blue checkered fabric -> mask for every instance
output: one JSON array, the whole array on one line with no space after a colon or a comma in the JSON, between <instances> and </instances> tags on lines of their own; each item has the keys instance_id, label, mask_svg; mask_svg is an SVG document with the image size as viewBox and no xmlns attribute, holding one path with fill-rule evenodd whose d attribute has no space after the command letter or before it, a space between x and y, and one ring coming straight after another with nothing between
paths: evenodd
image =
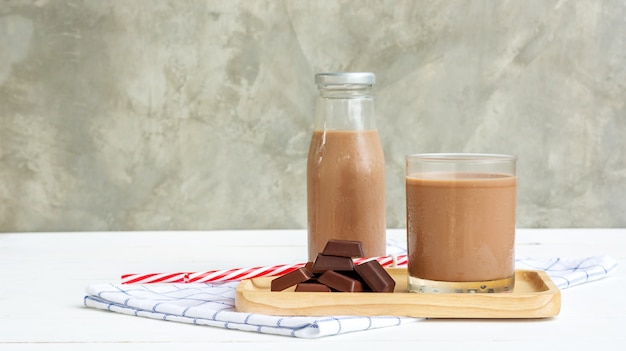
<instances>
[{"instance_id":1,"label":"blue checkered fabric","mask_svg":"<svg viewBox=\"0 0 626 351\"><path fill-rule=\"evenodd\" d=\"M529 258L520 258L516 259L516 269L543 270L547 272L551 279L559 289L565 289L570 287L604 278L617 268L617 261L609 256L591 256L582 258L549 258L545 259Z\"/></svg>"},{"instance_id":2,"label":"blue checkered fabric","mask_svg":"<svg viewBox=\"0 0 626 351\"><path fill-rule=\"evenodd\" d=\"M89 286L84 300L85 306L131 315L201 325L279 335L310 338L398 325L414 321L417 319L393 316L379 317L339 316L317 317L285 317L235 312L235 289L239 282L228 282L217 284L173 284L145 285L100 284Z\"/></svg>"},{"instance_id":3,"label":"blue checkered fabric","mask_svg":"<svg viewBox=\"0 0 626 351\"><path fill-rule=\"evenodd\" d=\"M129 315L215 327L305 338L314 338L370 329L394 326L415 322L421 319L396 316L378 316L374 317L356 316L298 317L274 316L235 312L235 290L239 282L206 284L162 284L144 285L96 284L88 287L84 299L85 306ZM617 263L613 258L606 256L567 259L561 258L538 259L528 258L516 259L516 268L544 270L561 290L603 278L616 269ZM402 248L391 244L387 252L394 254L402 253Z\"/></svg>"}]
</instances>

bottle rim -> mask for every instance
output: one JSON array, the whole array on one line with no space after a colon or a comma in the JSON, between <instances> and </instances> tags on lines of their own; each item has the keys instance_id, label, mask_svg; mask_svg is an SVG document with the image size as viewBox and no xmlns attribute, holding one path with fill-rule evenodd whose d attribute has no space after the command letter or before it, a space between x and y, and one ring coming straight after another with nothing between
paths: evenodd
<instances>
[{"instance_id":1,"label":"bottle rim","mask_svg":"<svg viewBox=\"0 0 626 351\"><path fill-rule=\"evenodd\" d=\"M374 73L370 72L328 72L324 73L319 73L315 75L315 83L318 85L339 85L354 84L371 85L375 84L376 79Z\"/></svg>"}]
</instances>

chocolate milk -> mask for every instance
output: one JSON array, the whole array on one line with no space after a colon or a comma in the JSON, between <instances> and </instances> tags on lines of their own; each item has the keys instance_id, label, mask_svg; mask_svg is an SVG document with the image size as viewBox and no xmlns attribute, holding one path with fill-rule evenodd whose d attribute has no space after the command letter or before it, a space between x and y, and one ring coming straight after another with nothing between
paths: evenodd
<instances>
[{"instance_id":1,"label":"chocolate milk","mask_svg":"<svg viewBox=\"0 0 626 351\"><path fill-rule=\"evenodd\" d=\"M362 241L366 257L386 255L385 232L386 228L385 211L385 166L384 157L377 130L314 130L307 163L308 236L309 260L313 260L324 248L327 241L331 239Z\"/></svg>"},{"instance_id":2,"label":"chocolate milk","mask_svg":"<svg viewBox=\"0 0 626 351\"><path fill-rule=\"evenodd\" d=\"M410 264L409 271L410 276L429 280L459 282L498 280L510 277L514 274L514 248L516 201L516 177L511 175L482 173L460 174L436 174L437 180L431 175L425 177L415 174L406 177L408 250Z\"/></svg>"}]
</instances>

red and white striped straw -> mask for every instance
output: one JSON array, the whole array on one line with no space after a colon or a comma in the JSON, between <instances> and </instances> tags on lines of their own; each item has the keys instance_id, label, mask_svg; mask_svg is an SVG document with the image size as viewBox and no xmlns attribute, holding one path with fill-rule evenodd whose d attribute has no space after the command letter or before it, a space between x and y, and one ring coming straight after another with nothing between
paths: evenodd
<instances>
[{"instance_id":1,"label":"red and white striped straw","mask_svg":"<svg viewBox=\"0 0 626 351\"><path fill-rule=\"evenodd\" d=\"M304 266L304 263L297 263L299 264L285 265L279 265L263 267L242 268L223 270L218 270L203 272L198 272L190 273L188 277L187 283L200 283L211 282L228 281L249 279L267 276L274 276L288 273Z\"/></svg>"},{"instance_id":2,"label":"red and white striped straw","mask_svg":"<svg viewBox=\"0 0 626 351\"><path fill-rule=\"evenodd\" d=\"M284 264L269 266L246 268L238 268L222 270L214 270L202 272L155 273L143 274L126 274L122 275L122 284L141 284L164 283L198 283L217 282L234 281L262 277L275 276L288 273L304 266L305 263L289 264ZM360 258L354 259L355 264L360 264L367 261L375 259L384 267L403 266L407 264L407 255L399 255L397 256L384 256L369 258Z\"/></svg>"},{"instance_id":3,"label":"red and white striped straw","mask_svg":"<svg viewBox=\"0 0 626 351\"><path fill-rule=\"evenodd\" d=\"M138 284L161 283L182 283L186 282L189 273L185 272L179 272L177 273L161 273L139 274L125 274L121 276L122 284Z\"/></svg>"}]
</instances>

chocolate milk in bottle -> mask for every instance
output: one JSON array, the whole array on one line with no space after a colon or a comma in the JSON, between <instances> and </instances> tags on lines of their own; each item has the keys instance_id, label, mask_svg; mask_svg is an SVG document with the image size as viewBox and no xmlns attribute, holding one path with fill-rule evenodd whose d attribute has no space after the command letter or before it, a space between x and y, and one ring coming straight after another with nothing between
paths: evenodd
<instances>
[{"instance_id":1,"label":"chocolate milk in bottle","mask_svg":"<svg viewBox=\"0 0 626 351\"><path fill-rule=\"evenodd\" d=\"M371 257L386 255L385 176L385 167L384 156L378 133L374 123L374 102L371 90L375 80L374 73L358 72L319 73L314 77L320 93L317 101L315 122L307 162L308 255L309 260L313 260L330 239L357 240L362 242L366 256Z\"/></svg>"}]
</instances>

